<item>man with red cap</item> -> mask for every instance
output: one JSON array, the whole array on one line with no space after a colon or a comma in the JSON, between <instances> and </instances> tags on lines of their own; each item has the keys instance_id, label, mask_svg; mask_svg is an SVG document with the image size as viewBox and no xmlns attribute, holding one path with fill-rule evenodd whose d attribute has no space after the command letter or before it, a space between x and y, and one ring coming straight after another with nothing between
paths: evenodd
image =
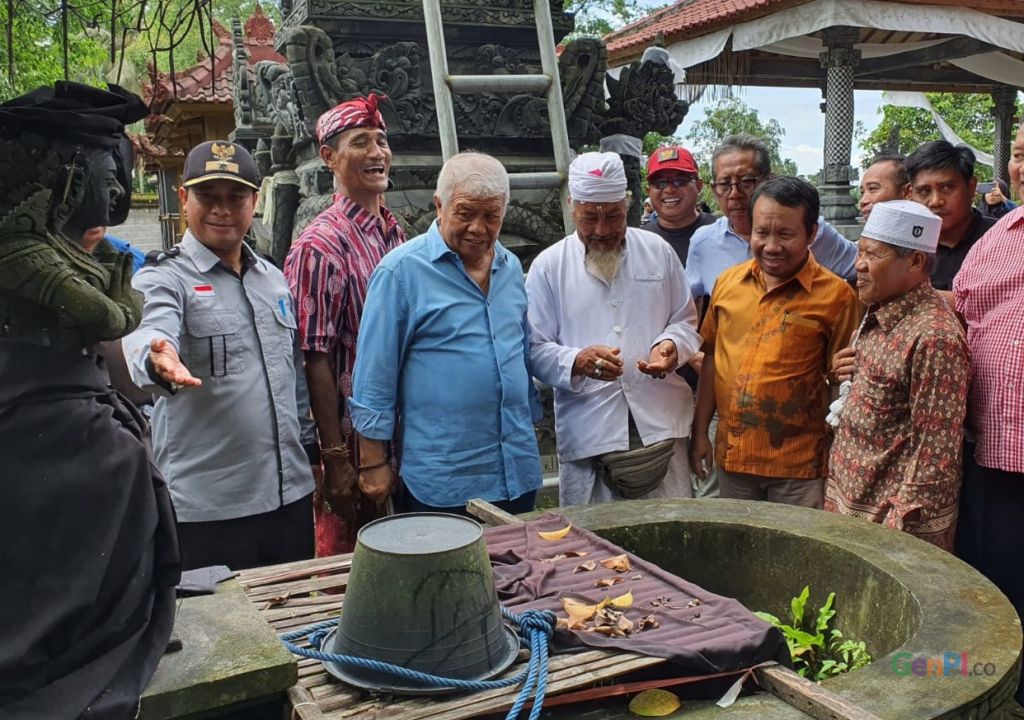
<instances>
[{"instance_id":1,"label":"man with red cap","mask_svg":"<svg viewBox=\"0 0 1024 720\"><path fill-rule=\"evenodd\" d=\"M689 151L681 147L673 146L656 149L650 156L647 169L648 193L656 216L641 226L641 229L657 233L673 247L681 262L685 262L691 238L698 228L715 222L714 215L697 210L697 203L703 185L696 162Z\"/></svg>"},{"instance_id":2,"label":"man with red cap","mask_svg":"<svg viewBox=\"0 0 1024 720\"><path fill-rule=\"evenodd\" d=\"M304 353L313 414L318 429L323 473L318 476L314 505L317 556L325 556L352 550L357 527L379 513L375 503L361 501L353 459L358 457L346 402L351 393L357 336L369 277L384 255L407 239L393 214L383 204L392 157L387 138L385 122L377 105L382 96L351 99L322 114L315 127L322 161L334 175L335 188L334 203L310 223L290 248L284 271L295 300L300 342Z\"/></svg>"}]
</instances>

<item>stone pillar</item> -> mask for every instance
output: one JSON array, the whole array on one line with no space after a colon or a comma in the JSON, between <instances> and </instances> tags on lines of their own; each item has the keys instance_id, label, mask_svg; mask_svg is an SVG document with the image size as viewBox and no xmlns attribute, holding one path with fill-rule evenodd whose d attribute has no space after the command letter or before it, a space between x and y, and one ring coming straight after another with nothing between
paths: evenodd
<instances>
[{"instance_id":1,"label":"stone pillar","mask_svg":"<svg viewBox=\"0 0 1024 720\"><path fill-rule=\"evenodd\" d=\"M1002 85L992 90L991 95L995 104L992 111L995 118L994 137L994 177L1009 183L1008 164L1010 157L1010 151L1013 140L1015 103L1018 88Z\"/></svg>"},{"instance_id":2,"label":"stone pillar","mask_svg":"<svg viewBox=\"0 0 1024 720\"><path fill-rule=\"evenodd\" d=\"M854 123L854 70L860 60L860 52L852 48L859 38L858 28L838 27L824 30L824 42L827 49L820 56L820 64L827 70L825 97L824 167L822 177L821 197L822 215L833 225L855 225L858 214L855 198L851 195L849 182L857 178L857 172L850 166Z\"/></svg>"}]
</instances>

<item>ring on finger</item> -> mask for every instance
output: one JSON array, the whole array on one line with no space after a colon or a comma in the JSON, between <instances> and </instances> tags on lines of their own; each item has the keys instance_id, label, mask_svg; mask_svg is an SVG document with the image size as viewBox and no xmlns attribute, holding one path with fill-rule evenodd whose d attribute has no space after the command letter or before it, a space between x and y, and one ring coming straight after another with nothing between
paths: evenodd
<instances>
[{"instance_id":1,"label":"ring on finger","mask_svg":"<svg viewBox=\"0 0 1024 720\"><path fill-rule=\"evenodd\" d=\"M598 358L595 363L595 366L598 371L603 370L603 368L605 364L605 360L602 358Z\"/></svg>"},{"instance_id":2,"label":"ring on finger","mask_svg":"<svg viewBox=\"0 0 1024 720\"><path fill-rule=\"evenodd\" d=\"M600 377L601 375L601 369L596 367L595 366L594 373L594 377Z\"/></svg>"}]
</instances>

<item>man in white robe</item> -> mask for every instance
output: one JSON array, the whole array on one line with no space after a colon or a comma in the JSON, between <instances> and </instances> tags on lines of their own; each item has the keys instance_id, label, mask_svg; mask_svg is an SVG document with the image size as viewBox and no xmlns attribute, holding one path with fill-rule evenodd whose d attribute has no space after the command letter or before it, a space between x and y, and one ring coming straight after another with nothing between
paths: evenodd
<instances>
[{"instance_id":1,"label":"man in white robe","mask_svg":"<svg viewBox=\"0 0 1024 720\"><path fill-rule=\"evenodd\" d=\"M531 363L535 376L554 388L561 506L567 506L638 497L692 497L686 448L693 412L693 394L683 379L673 371L698 351L697 313L682 266L674 251L661 237L626 225L626 180L620 157L613 153L586 153L575 159L568 174L576 232L543 251L532 263L526 282L531 330Z\"/></svg>"}]
</instances>

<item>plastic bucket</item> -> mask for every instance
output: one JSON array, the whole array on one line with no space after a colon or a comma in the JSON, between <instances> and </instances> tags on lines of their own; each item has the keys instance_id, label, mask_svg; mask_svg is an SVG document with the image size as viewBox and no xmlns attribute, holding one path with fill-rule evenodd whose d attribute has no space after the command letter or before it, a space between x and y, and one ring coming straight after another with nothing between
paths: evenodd
<instances>
[{"instance_id":1,"label":"plastic bucket","mask_svg":"<svg viewBox=\"0 0 1024 720\"><path fill-rule=\"evenodd\" d=\"M325 645L330 652L377 660L437 676L468 680L487 679L505 670L515 658L519 647L517 635L503 624L490 564L480 525L465 517L438 513L414 513L381 518L365 526L359 533L339 626ZM382 673L336 663L325 663L328 671L348 683L365 689L390 692L450 692L452 688L425 686Z\"/></svg>"}]
</instances>

